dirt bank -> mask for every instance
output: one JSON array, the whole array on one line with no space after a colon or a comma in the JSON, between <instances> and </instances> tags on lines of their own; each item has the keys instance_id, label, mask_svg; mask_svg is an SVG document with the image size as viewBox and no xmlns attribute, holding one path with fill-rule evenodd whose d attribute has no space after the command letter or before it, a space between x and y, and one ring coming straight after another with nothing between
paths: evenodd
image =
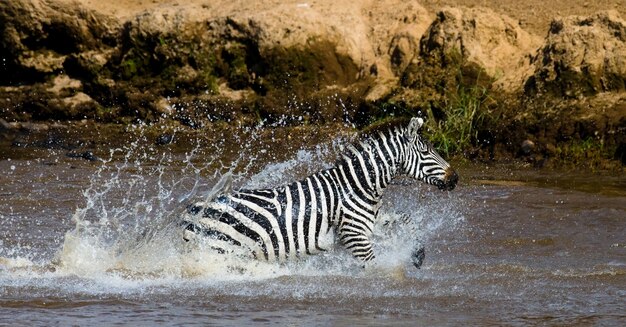
<instances>
[{"instance_id":1,"label":"dirt bank","mask_svg":"<svg viewBox=\"0 0 626 327\"><path fill-rule=\"evenodd\" d=\"M85 119L103 123L178 123L193 129L217 123L278 126L352 124L361 127L393 115L422 115L427 117L432 138L444 152L489 160L511 154L539 166L610 159L626 162L626 9L621 1L584 2L577 1L541 3L537 1L471 2L445 1L306 1L112 1L21 0L0 3L0 132L9 140L33 126L52 126L50 121L77 121Z\"/></svg>"},{"instance_id":2,"label":"dirt bank","mask_svg":"<svg viewBox=\"0 0 626 327\"><path fill-rule=\"evenodd\" d=\"M500 14L508 16L519 22L520 27L535 35L544 37L553 19L557 17L578 16L587 16L600 11L611 10L617 11L622 17L626 17L626 3L619 0L600 0L596 1L580 0L557 0L553 1L533 0L522 1L520 0L504 0L500 1L486 0L424 0L419 2L429 11L435 12L446 6L453 6L482 7L489 8Z\"/></svg>"}]
</instances>

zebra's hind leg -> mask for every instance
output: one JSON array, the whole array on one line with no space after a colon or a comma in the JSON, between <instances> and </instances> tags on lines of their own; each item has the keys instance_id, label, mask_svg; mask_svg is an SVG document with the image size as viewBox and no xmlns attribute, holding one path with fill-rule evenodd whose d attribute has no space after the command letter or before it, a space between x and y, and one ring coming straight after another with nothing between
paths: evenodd
<instances>
[{"instance_id":1,"label":"zebra's hind leg","mask_svg":"<svg viewBox=\"0 0 626 327\"><path fill-rule=\"evenodd\" d=\"M187 242L195 238L197 234L201 232L202 228L194 223L185 220L180 223L181 228L182 227L186 227L185 228L183 232L183 239Z\"/></svg>"},{"instance_id":2,"label":"zebra's hind leg","mask_svg":"<svg viewBox=\"0 0 626 327\"><path fill-rule=\"evenodd\" d=\"M418 269L420 269L420 268L423 263L425 256L425 250L423 246L419 245L412 251L411 255L411 259L414 266Z\"/></svg>"},{"instance_id":3,"label":"zebra's hind leg","mask_svg":"<svg viewBox=\"0 0 626 327\"><path fill-rule=\"evenodd\" d=\"M187 242L194 240L197 235L201 234L207 236L211 236L211 231L207 230L196 224L188 221L184 221L179 224L186 227L183 232L183 239ZM220 247L216 246L208 246L212 249L221 254L228 252L226 250Z\"/></svg>"}]
</instances>

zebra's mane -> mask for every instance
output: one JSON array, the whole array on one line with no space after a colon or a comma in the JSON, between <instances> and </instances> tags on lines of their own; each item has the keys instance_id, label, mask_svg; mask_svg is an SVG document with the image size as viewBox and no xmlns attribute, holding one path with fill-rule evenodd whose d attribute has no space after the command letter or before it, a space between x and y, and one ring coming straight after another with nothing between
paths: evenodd
<instances>
[{"instance_id":1,"label":"zebra's mane","mask_svg":"<svg viewBox=\"0 0 626 327\"><path fill-rule=\"evenodd\" d=\"M354 137L350 143L346 145L341 157L336 160L335 164L337 166L343 163L347 158L354 159L355 157L353 153L349 149L351 148L359 152L371 146L375 141L379 141L382 134L386 137L399 134L403 136L411 120L411 117L400 117L396 118L391 118L382 120L371 125L362 130L358 133Z\"/></svg>"},{"instance_id":2,"label":"zebra's mane","mask_svg":"<svg viewBox=\"0 0 626 327\"><path fill-rule=\"evenodd\" d=\"M363 140L379 134L380 133L386 133L390 130L393 130L406 128L411 120L411 117L395 117L381 120L372 124L365 128L360 131L357 136L357 140Z\"/></svg>"}]
</instances>

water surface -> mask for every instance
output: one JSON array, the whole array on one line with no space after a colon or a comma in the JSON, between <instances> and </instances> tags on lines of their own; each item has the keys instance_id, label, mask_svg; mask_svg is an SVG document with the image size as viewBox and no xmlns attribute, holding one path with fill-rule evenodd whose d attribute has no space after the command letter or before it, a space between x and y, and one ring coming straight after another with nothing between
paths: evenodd
<instances>
[{"instance_id":1,"label":"water surface","mask_svg":"<svg viewBox=\"0 0 626 327\"><path fill-rule=\"evenodd\" d=\"M533 324L625 325L626 321L626 177L479 165L457 167L462 180L454 192L445 193L424 184L402 182L388 188L376 230L377 261L364 268L339 247L326 254L283 265L227 259L197 244L183 243L176 219L187 203L205 196L222 173L236 166L236 187L277 186L331 165L338 149L335 143L286 151L278 158L266 155L269 149L247 148L238 155L221 158L218 151L174 152L137 143L97 155L105 160L93 162L66 157L61 150L27 149L28 153L6 152L0 161L0 321L13 325L90 324L152 325L156 324L215 325L269 324L293 325L502 324L520 325ZM415 241L426 245L426 261L419 271L410 264L409 254ZM409 225L396 221L405 214L411 216Z\"/></svg>"}]
</instances>

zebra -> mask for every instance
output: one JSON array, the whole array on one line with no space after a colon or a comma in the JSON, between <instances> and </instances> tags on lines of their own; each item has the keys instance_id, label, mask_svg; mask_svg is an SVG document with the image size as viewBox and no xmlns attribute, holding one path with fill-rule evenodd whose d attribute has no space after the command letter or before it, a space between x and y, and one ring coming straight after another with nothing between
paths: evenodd
<instances>
[{"instance_id":1,"label":"zebra","mask_svg":"<svg viewBox=\"0 0 626 327\"><path fill-rule=\"evenodd\" d=\"M326 251L338 240L353 256L364 264L375 258L371 238L383 192L396 176L408 176L447 191L453 190L458 182L458 175L450 166L420 134L423 118L414 117L406 124L371 133L359 141L349 146L333 168L320 171L302 180L273 189L263 189L230 191L231 176L227 175L211 192L215 194L206 200L188 206L182 220L183 238L186 242L200 235L207 236L212 247L223 253L229 248L238 248L258 259L274 262L281 262ZM411 252L413 263L418 269L424 258L424 248L420 246Z\"/></svg>"}]
</instances>

